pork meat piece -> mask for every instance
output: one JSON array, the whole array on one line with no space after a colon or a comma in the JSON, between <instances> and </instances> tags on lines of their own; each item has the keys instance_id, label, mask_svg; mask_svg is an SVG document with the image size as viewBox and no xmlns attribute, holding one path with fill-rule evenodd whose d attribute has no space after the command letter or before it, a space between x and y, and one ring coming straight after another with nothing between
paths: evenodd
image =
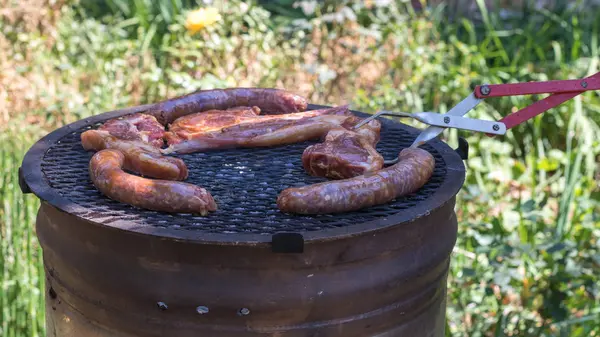
<instances>
[{"instance_id":1,"label":"pork meat piece","mask_svg":"<svg viewBox=\"0 0 600 337\"><path fill-rule=\"evenodd\" d=\"M132 140L145 142L159 148L163 146L164 142L163 140L165 131L164 126L159 123L156 118L150 115L142 113L135 113L126 116L109 120L98 128L99 131L106 131L115 137L124 140Z\"/></svg>"},{"instance_id":2,"label":"pork meat piece","mask_svg":"<svg viewBox=\"0 0 600 337\"><path fill-rule=\"evenodd\" d=\"M307 147L302 155L302 164L307 173L313 176L318 176L333 179L343 179L355 177L380 170L384 164L384 158L376 151L376 145L380 139L381 123L376 120L373 120L356 130L351 130L352 125L343 125L330 130L326 135L323 142Z\"/></svg>"},{"instance_id":3,"label":"pork meat piece","mask_svg":"<svg viewBox=\"0 0 600 337\"><path fill-rule=\"evenodd\" d=\"M224 111L212 114L200 113L181 121L175 120L166 136L169 147L161 151L165 154L172 153L188 153L207 150L241 147L263 147L290 144L323 137L328 131L335 127L343 124L354 117L346 105L344 106L279 115L257 115L245 114L239 111ZM224 117L229 113L233 117Z\"/></svg>"},{"instance_id":4,"label":"pork meat piece","mask_svg":"<svg viewBox=\"0 0 600 337\"><path fill-rule=\"evenodd\" d=\"M169 125L169 131L164 134L168 145L179 143L187 139L191 139L195 135L220 130L224 128L238 124L245 120L258 116L262 112L259 108L255 106L253 107L237 107L224 110L213 110L187 115L179 118Z\"/></svg>"}]
</instances>

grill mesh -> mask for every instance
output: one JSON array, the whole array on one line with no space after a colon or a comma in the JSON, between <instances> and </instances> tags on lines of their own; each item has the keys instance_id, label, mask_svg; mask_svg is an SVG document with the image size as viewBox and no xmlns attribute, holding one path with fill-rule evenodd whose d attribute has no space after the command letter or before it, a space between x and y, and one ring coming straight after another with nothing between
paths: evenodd
<instances>
[{"instance_id":1,"label":"grill mesh","mask_svg":"<svg viewBox=\"0 0 600 337\"><path fill-rule=\"evenodd\" d=\"M175 155L184 160L189 169L189 178L185 181L206 188L216 200L219 210L204 217L185 214L170 214L140 209L108 199L96 190L88 175L88 164L93 153L85 151L80 143L80 134L91 127L87 127L68 134L50 147L44 156L41 166L49 185L65 198L90 210L80 217L89 220L106 224L120 220L128 221L138 226L149 226L224 234L249 233L269 235L282 231L314 231L350 225L380 219L410 208L431 196L442 183L446 172L446 166L442 157L434 148L428 145L422 147L434 155L436 162L434 174L428 183L416 193L397 199L391 203L344 214L309 216L283 214L277 209L276 200L279 192L286 188L325 181L327 179L308 176L302 168L301 155L305 148L316 141L270 148L235 149L180 155ZM382 118L382 139L376 148L386 158L394 158L401 149L410 145L416 134L408 132L398 124Z\"/></svg>"}]
</instances>

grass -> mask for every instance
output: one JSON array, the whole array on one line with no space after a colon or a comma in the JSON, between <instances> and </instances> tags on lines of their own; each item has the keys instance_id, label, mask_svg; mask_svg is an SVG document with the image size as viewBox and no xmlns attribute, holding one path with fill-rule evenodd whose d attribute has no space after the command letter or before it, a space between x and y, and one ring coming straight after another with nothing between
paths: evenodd
<instances>
[{"instance_id":1,"label":"grass","mask_svg":"<svg viewBox=\"0 0 600 337\"><path fill-rule=\"evenodd\" d=\"M33 227L39 203L38 199L31 195L23 195L19 187L18 178L18 170L24 153L40 134L39 130L30 130L22 125L14 124L0 135L0 193L2 204L0 215L0 283L2 288L0 292L0 335L9 337L32 336L44 336L43 331L44 306L43 299L43 271L41 253Z\"/></svg>"},{"instance_id":2,"label":"grass","mask_svg":"<svg viewBox=\"0 0 600 337\"><path fill-rule=\"evenodd\" d=\"M37 9L52 6L51 15L25 15L3 0L0 23L0 66L2 70L0 98L0 180L1 286L0 336L43 336L43 274L34 226L38 199L20 192L16 172L28 147L48 131L81 118L128 105L139 104L201 88L251 85L292 88L319 104L351 103L353 108L373 113L381 108L403 111L446 111L469 94L475 84L521 82L581 78L600 71L598 38L600 11L584 7L558 7L551 10L523 8L514 17L502 18L501 13L481 7L470 18L453 15L451 6L414 12L402 1L384 8L358 1L323 1L312 7L292 7L294 0L262 2L214 1L224 20L193 35L184 30L185 11L198 6L195 1L122 1L92 2L29 0ZM457 146L457 136L465 137L471 145L465 186L458 195L456 211L461 225L449 277L447 336L600 336L600 171L598 163L600 156L600 93L590 91L509 131L506 136L493 138L454 130L443 133L450 146ZM542 95L488 99L468 116L494 120L540 99Z\"/></svg>"}]
</instances>

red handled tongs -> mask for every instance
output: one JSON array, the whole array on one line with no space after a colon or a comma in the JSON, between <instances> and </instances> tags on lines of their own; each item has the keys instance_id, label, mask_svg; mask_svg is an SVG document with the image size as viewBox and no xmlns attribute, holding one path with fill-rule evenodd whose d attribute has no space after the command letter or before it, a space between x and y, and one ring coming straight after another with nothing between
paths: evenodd
<instances>
[{"instance_id":1,"label":"red handled tongs","mask_svg":"<svg viewBox=\"0 0 600 337\"><path fill-rule=\"evenodd\" d=\"M474 92L451 109L445 114L427 112L409 113L382 111L367 118L354 127L357 128L380 116L385 115L414 118L430 126L423 130L414 141L411 147L417 147L436 137L448 128L461 129L484 133L488 135L503 135L509 129L533 118L540 114L565 102L587 91L594 90L600 90L600 72L586 78L577 80L561 80L489 85L480 85L475 87ZM531 94L551 94L551 95L507 116L496 122L462 117L474 108L486 98L494 97L517 96ZM386 164L394 164L397 160L386 161Z\"/></svg>"}]
</instances>

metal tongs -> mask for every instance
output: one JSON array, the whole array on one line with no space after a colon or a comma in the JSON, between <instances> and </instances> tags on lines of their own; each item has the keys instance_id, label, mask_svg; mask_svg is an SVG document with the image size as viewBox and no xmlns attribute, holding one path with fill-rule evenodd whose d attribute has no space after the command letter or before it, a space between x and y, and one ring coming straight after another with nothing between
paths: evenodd
<instances>
[{"instance_id":1,"label":"metal tongs","mask_svg":"<svg viewBox=\"0 0 600 337\"><path fill-rule=\"evenodd\" d=\"M484 133L489 136L505 134L507 130L567 101L587 91L594 90L600 90L600 72L586 78L575 80L560 80L489 85L478 85L471 94L451 109L445 114L430 112L421 112L413 113L381 111L365 119L354 127L354 130L381 116L385 115L414 118L422 123L430 125L419 134L410 147L417 147L435 138L448 128L461 129ZM532 94L552 94L516 112L506 116L499 121L489 121L462 117L474 108L486 98L493 97L518 96ZM386 160L384 164L395 164L399 159Z\"/></svg>"}]
</instances>

